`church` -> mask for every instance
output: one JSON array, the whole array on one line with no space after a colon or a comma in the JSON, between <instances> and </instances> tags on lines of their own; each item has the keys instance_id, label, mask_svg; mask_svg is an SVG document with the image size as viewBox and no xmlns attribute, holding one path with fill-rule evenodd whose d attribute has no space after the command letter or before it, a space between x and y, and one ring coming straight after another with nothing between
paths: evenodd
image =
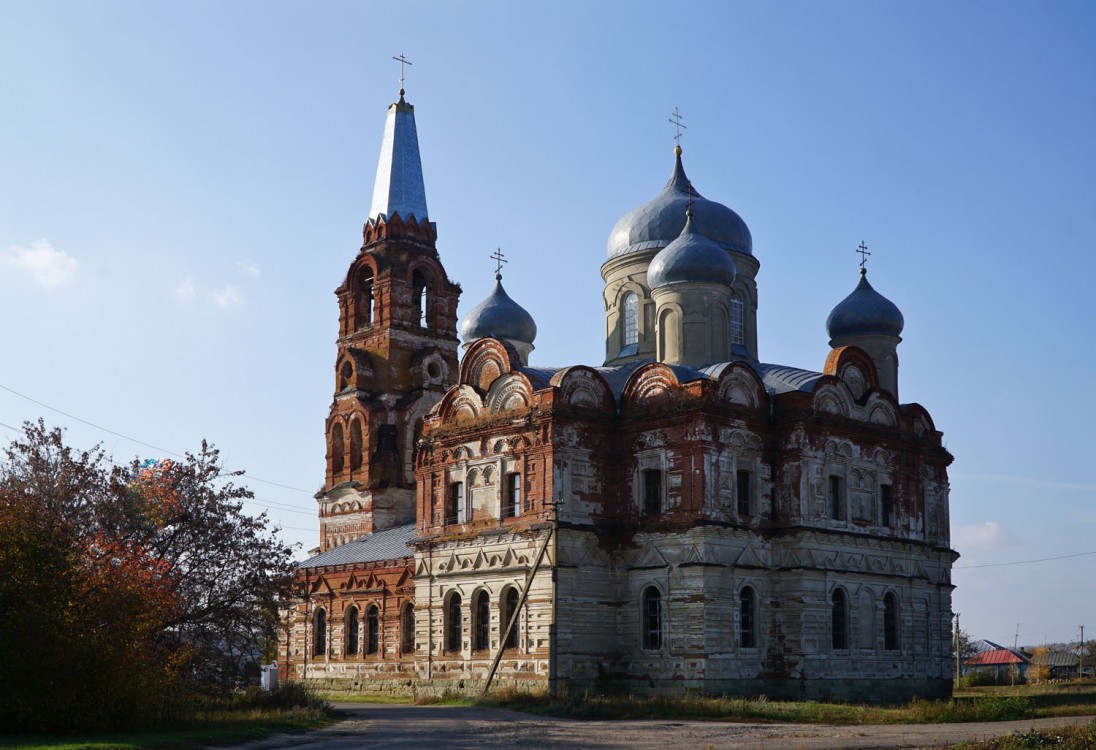
<instances>
[{"instance_id":1,"label":"church","mask_svg":"<svg viewBox=\"0 0 1096 750\"><path fill-rule=\"evenodd\" d=\"M339 316L333 399L326 421L327 477L319 494L320 548L298 566L298 596L287 609L278 662L283 676L335 688L388 694L477 693L492 685L560 694L588 690L880 701L951 695L951 568L958 555L950 548L947 468L952 460L926 408L899 400L899 348L903 313L869 283L865 265L827 319L830 352L817 371L760 361L757 328L759 259L747 223L731 208L701 195L688 178L679 146L665 187L615 222L603 264L605 361L552 367L530 363L537 323L503 288L501 273L491 294L457 325L459 286L449 278L429 216L413 108L402 91L389 108L363 241L336 292Z\"/></svg>"}]
</instances>

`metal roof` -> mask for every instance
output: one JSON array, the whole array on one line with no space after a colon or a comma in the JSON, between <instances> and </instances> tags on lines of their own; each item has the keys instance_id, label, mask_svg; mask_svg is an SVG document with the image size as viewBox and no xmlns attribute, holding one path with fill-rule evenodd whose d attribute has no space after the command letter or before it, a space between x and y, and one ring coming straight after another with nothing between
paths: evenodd
<instances>
[{"instance_id":1,"label":"metal roof","mask_svg":"<svg viewBox=\"0 0 1096 750\"><path fill-rule=\"evenodd\" d=\"M682 165L680 149L676 149L674 170L668 183L654 199L630 211L620 218L611 232L608 242L609 259L630 253L664 247L680 235L685 224L686 208L691 205L698 231L726 250L752 254L752 237L746 224L738 214L725 205L706 199L697 192L686 175Z\"/></svg>"},{"instance_id":2,"label":"metal roof","mask_svg":"<svg viewBox=\"0 0 1096 750\"><path fill-rule=\"evenodd\" d=\"M826 322L827 331L831 339L835 339L846 336L872 334L894 336L899 337L904 327L904 317L896 305L873 288L867 280L866 271L862 269L860 280L856 288L832 310Z\"/></svg>"},{"instance_id":3,"label":"metal roof","mask_svg":"<svg viewBox=\"0 0 1096 750\"><path fill-rule=\"evenodd\" d=\"M490 295L467 314L460 326L460 335L465 344L484 338L491 338L531 343L536 339L537 327L531 315L505 292L501 282L501 274L496 274L496 284Z\"/></svg>"},{"instance_id":4,"label":"metal roof","mask_svg":"<svg viewBox=\"0 0 1096 750\"><path fill-rule=\"evenodd\" d=\"M1079 666L1079 654L1069 651L1048 651L1043 653L1038 653L1033 657L1032 662L1036 664L1051 667L1059 667L1074 668Z\"/></svg>"},{"instance_id":5,"label":"metal roof","mask_svg":"<svg viewBox=\"0 0 1096 750\"><path fill-rule=\"evenodd\" d=\"M1029 663L1030 659L1010 649L1003 648L984 651L966 660L963 665L970 666L992 666Z\"/></svg>"},{"instance_id":6,"label":"metal roof","mask_svg":"<svg viewBox=\"0 0 1096 750\"><path fill-rule=\"evenodd\" d=\"M401 91L400 100L388 108L368 220L372 221L382 217L387 218L396 213L405 221L413 215L420 223L427 219L427 208L421 162L413 106L405 101Z\"/></svg>"},{"instance_id":7,"label":"metal roof","mask_svg":"<svg viewBox=\"0 0 1096 750\"><path fill-rule=\"evenodd\" d=\"M410 557L411 553L407 545L416 538L416 528L414 523L368 534L356 540L327 551L299 563L299 568L314 568L337 565L365 563Z\"/></svg>"}]
</instances>

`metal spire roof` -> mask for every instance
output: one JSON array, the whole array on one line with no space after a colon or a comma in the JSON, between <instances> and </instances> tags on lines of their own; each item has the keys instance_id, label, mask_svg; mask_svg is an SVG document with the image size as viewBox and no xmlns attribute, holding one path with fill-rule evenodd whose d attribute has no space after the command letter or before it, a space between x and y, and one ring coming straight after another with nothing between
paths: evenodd
<instances>
[{"instance_id":1,"label":"metal spire roof","mask_svg":"<svg viewBox=\"0 0 1096 750\"><path fill-rule=\"evenodd\" d=\"M389 105L368 219L372 221L398 214L404 221L412 216L420 223L428 218L422 169L413 106L406 102L401 88L399 101Z\"/></svg>"}]
</instances>

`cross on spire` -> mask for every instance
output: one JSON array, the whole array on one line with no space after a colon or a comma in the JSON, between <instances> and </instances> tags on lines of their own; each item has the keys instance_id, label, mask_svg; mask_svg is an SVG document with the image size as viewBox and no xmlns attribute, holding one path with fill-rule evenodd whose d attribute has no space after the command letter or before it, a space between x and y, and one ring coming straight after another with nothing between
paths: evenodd
<instances>
[{"instance_id":1,"label":"cross on spire","mask_svg":"<svg viewBox=\"0 0 1096 750\"><path fill-rule=\"evenodd\" d=\"M861 255L860 265L861 269L861 274L866 274L866 265L867 259L871 254L868 250L866 244L862 241L859 246L855 251Z\"/></svg>"},{"instance_id":2,"label":"cross on spire","mask_svg":"<svg viewBox=\"0 0 1096 750\"><path fill-rule=\"evenodd\" d=\"M677 107L675 105L675 109L669 121L675 125L675 134L674 138L677 143L677 147L680 148L680 139L682 135L681 131L688 128L682 123L680 114Z\"/></svg>"},{"instance_id":3,"label":"cross on spire","mask_svg":"<svg viewBox=\"0 0 1096 750\"><path fill-rule=\"evenodd\" d=\"M400 64L401 68L400 81L400 96L404 96L405 65L412 65L412 63L406 59L402 52L399 57L393 56L392 59L397 60Z\"/></svg>"},{"instance_id":4,"label":"cross on spire","mask_svg":"<svg viewBox=\"0 0 1096 750\"><path fill-rule=\"evenodd\" d=\"M503 264L508 262L505 257L500 248L499 248L489 257L496 261L496 280L501 280L501 268Z\"/></svg>"}]
</instances>

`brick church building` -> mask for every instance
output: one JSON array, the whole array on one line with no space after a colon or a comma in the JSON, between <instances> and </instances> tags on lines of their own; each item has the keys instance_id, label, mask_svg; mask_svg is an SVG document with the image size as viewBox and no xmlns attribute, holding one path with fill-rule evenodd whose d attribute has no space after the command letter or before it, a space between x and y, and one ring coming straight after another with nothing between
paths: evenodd
<instances>
[{"instance_id":1,"label":"brick church building","mask_svg":"<svg viewBox=\"0 0 1096 750\"><path fill-rule=\"evenodd\" d=\"M537 325L497 282L493 293L457 324L458 285L448 278L427 209L414 115L402 92L388 110L372 202L359 249L337 291L339 320L333 400L326 423L326 487L319 493L320 549L299 567L300 598L289 608L279 661L284 676L366 691L404 693L481 690L488 679L512 687L563 691L613 687L639 692L703 691L754 696L883 700L950 695L951 564L947 467L952 461L928 412L917 403L900 403L897 350L904 321L899 309L870 286L865 272L827 319L831 350L818 371L762 362L757 342L758 260L747 225L733 210L696 192L676 148L670 180L654 198L616 221L603 265L606 353L603 364L550 367L529 364Z\"/></svg>"}]
</instances>

